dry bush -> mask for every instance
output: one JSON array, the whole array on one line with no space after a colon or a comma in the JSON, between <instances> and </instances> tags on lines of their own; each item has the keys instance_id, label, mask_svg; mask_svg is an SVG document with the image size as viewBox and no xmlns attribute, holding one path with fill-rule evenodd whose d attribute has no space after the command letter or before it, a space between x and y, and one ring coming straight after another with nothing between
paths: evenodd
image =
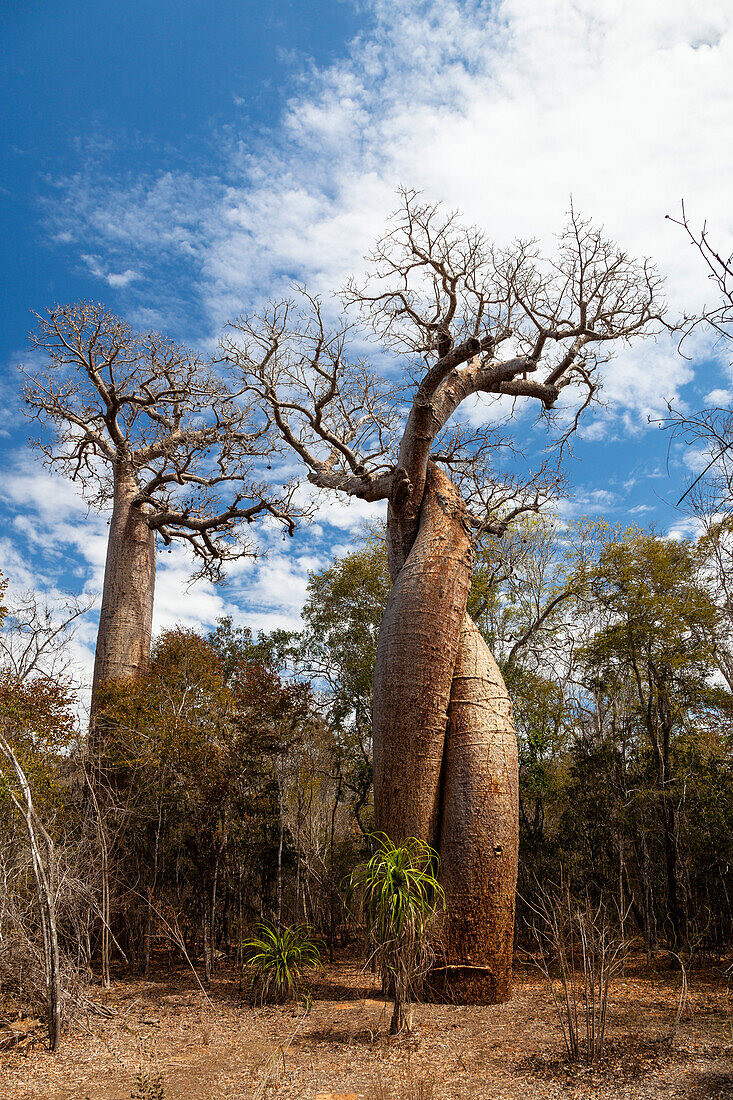
<instances>
[{"instance_id":1,"label":"dry bush","mask_svg":"<svg viewBox=\"0 0 733 1100\"><path fill-rule=\"evenodd\" d=\"M579 900L573 898L568 886L555 891L539 890L531 928L539 949L535 962L547 981L561 1028L568 1058L572 1062L584 1061L593 1065L603 1053L612 980L622 967L627 945L620 929L624 923L613 920L607 906L602 900L595 904L586 896Z\"/></svg>"},{"instance_id":2,"label":"dry bush","mask_svg":"<svg viewBox=\"0 0 733 1100\"><path fill-rule=\"evenodd\" d=\"M19 1010L31 1015L43 1016L47 1009L47 978L43 944L29 854L22 842L7 840L0 844L0 997L10 997ZM90 890L61 859L56 885L56 902L60 926L71 934L60 951L60 977L64 1019L67 1024L89 1013L108 1015L107 1010L93 1003L88 996L90 974L87 951L81 949L75 932L88 924L91 910Z\"/></svg>"},{"instance_id":3,"label":"dry bush","mask_svg":"<svg viewBox=\"0 0 733 1100\"><path fill-rule=\"evenodd\" d=\"M46 971L42 938L37 919L32 911L28 912L12 897L4 901L0 914L0 996L9 996L21 1012L29 1015L44 1016L47 1010L47 994ZM90 1011L98 1011L86 995L87 976L63 950L60 954L60 977L64 1020L68 1023Z\"/></svg>"}]
</instances>

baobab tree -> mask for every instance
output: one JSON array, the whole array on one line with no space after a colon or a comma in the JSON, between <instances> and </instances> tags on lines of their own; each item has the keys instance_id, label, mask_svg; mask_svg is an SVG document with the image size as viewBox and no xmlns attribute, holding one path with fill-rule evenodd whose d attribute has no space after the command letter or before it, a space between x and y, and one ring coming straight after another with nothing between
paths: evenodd
<instances>
[{"instance_id":1,"label":"baobab tree","mask_svg":"<svg viewBox=\"0 0 733 1100\"><path fill-rule=\"evenodd\" d=\"M467 611L473 544L485 532L500 534L520 511L538 507L551 490L541 458L523 479L500 474L501 439L494 420L503 403L511 411L533 403L552 426L560 449L599 390L599 368L612 344L653 332L660 320L659 279L649 262L632 260L572 210L554 259L542 260L537 243L518 243L504 250L489 245L480 232L407 190L392 224L373 251L369 277L348 284L342 300L365 321L386 351L402 356L403 372L395 384L346 352L350 321L328 326L322 302L302 292L299 304L280 301L258 316L238 318L223 341L223 353L304 465L311 485L368 501L388 500L387 538L392 589L380 630L374 685L373 724L376 825L396 843L413 835L438 849L447 906L445 953L434 979L457 1001L498 1002L509 997L518 839L517 751L510 703L499 669ZM472 428L460 409L475 394L489 405L482 425Z\"/></svg>"},{"instance_id":2,"label":"baobab tree","mask_svg":"<svg viewBox=\"0 0 733 1100\"><path fill-rule=\"evenodd\" d=\"M38 317L38 328L31 336L31 348L46 359L46 368L35 373L26 372L25 400L30 417L52 430L52 441L37 441L49 467L58 469L78 485L89 505L111 512L102 601L94 667L92 699L101 683L140 675L149 660L156 566L156 543L168 548L176 541L186 542L199 562L198 574L218 579L224 561L256 552L242 532L256 517L268 514L292 534L298 513L288 489L272 490L260 461L273 455L273 436L266 418L253 421L251 403L231 391L199 355L154 332L139 333L98 304L86 302L51 309Z\"/></svg>"}]
</instances>

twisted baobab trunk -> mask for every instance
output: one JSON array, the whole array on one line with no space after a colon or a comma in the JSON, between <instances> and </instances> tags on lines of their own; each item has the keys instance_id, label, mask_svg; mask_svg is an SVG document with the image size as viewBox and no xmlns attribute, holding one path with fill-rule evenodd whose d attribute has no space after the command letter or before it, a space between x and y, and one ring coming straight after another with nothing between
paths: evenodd
<instances>
[{"instance_id":1,"label":"twisted baobab trunk","mask_svg":"<svg viewBox=\"0 0 733 1100\"><path fill-rule=\"evenodd\" d=\"M438 848L441 805L441 772L445 747L447 716L455 663L471 578L471 552L463 505L450 480L433 466L429 471L417 537L394 581L380 629L375 669L373 714L375 803L378 826L395 842L414 835Z\"/></svg>"},{"instance_id":2,"label":"twisted baobab trunk","mask_svg":"<svg viewBox=\"0 0 733 1100\"><path fill-rule=\"evenodd\" d=\"M599 386L593 344L661 331L660 279L648 261L635 262L572 210L557 258L548 264L521 241L504 250L487 245L482 233L404 189L401 207L372 253L372 277L349 281L344 296L386 345L408 353L410 384L416 383L408 410L402 386L393 387L362 362L345 358L347 322L328 328L318 298L302 291L303 306L276 302L257 319L242 317L234 325L245 341L225 340L224 357L237 364L247 390L268 410L268 422L306 466L310 484L366 501L389 500L388 547L393 588L380 632L374 688L375 802L377 824L395 843L413 835L438 847L449 908L446 952L441 967L447 995L464 1000L500 1000L508 997L518 825L516 754L508 699L499 673L465 612L472 564L468 528L501 534L520 512L537 509L549 490L540 467L519 490L482 477L490 450L505 441L489 432L444 431L464 401L480 393L492 402L523 397L549 412L562 394L582 393L565 442ZM469 515L452 481L434 466L438 460L463 470L469 501L478 505L480 514ZM400 422L403 426L395 465L385 465L385 444ZM511 338L512 358L497 358Z\"/></svg>"},{"instance_id":3,"label":"twisted baobab trunk","mask_svg":"<svg viewBox=\"0 0 733 1100\"><path fill-rule=\"evenodd\" d=\"M442 814L440 840L441 876L447 901L446 955L442 970L435 970L435 988L459 994L463 1002L500 1003L510 996L518 843L518 759L511 705L499 668L474 622L466 614L459 643L451 691L442 788Z\"/></svg>"},{"instance_id":4,"label":"twisted baobab trunk","mask_svg":"<svg viewBox=\"0 0 733 1100\"><path fill-rule=\"evenodd\" d=\"M132 503L140 491L131 472L118 466L114 475L114 498L107 552L102 602L95 657L92 694L93 700L99 686L111 680L138 677L146 667L150 654L155 581L155 548L154 535L142 508Z\"/></svg>"},{"instance_id":5,"label":"twisted baobab trunk","mask_svg":"<svg viewBox=\"0 0 733 1100\"><path fill-rule=\"evenodd\" d=\"M450 479L432 464L428 472L417 532L406 559L396 575L380 632L374 683L375 805L378 826L396 842L413 835L428 840L441 856L441 879L446 895L445 956L430 978L434 994L458 1001L480 1003L504 1001L510 994L511 964L518 843L517 751L508 696L499 669L466 609L471 573L471 549L463 502Z\"/></svg>"}]
</instances>

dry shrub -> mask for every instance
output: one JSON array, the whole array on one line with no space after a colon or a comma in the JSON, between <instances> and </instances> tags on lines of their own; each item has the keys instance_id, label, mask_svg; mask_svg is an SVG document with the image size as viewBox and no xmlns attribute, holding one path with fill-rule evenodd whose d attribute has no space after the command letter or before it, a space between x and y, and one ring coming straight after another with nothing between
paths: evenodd
<instances>
[{"instance_id":1,"label":"dry shrub","mask_svg":"<svg viewBox=\"0 0 733 1100\"><path fill-rule=\"evenodd\" d=\"M579 900L573 898L567 886L554 891L539 890L531 928L539 949L535 962L547 981L561 1028L568 1058L572 1062L584 1061L593 1065L603 1053L612 980L622 967L627 946L621 931L622 924L613 919L606 904L602 900L595 904L586 896Z\"/></svg>"},{"instance_id":2,"label":"dry shrub","mask_svg":"<svg viewBox=\"0 0 733 1100\"><path fill-rule=\"evenodd\" d=\"M30 1015L44 1016L47 1011L47 987L43 942L29 857L24 844L15 842L0 845L0 997L10 998L18 1010ZM87 995L90 977L87 961L79 956L79 952L61 948L60 955L60 978L64 1020L68 1024L88 1013L108 1015L108 1011L92 1002ZM89 908L87 892L62 863L57 884L57 906L69 926L86 922Z\"/></svg>"}]
</instances>

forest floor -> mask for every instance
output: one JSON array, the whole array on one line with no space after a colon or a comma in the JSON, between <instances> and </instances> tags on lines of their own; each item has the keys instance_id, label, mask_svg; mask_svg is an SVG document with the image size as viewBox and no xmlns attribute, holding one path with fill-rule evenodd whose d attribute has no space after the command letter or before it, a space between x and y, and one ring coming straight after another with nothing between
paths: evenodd
<instances>
[{"instance_id":1,"label":"forest floor","mask_svg":"<svg viewBox=\"0 0 733 1100\"><path fill-rule=\"evenodd\" d=\"M65 1037L59 1054L51 1056L42 1040L24 1050L0 1054L0 1100L157 1100L229 1100L278 1097L288 1100L447 1100L464 1097L479 1100L596 1100L678 1098L720 1100L733 1098L733 989L728 989L720 968L693 972L689 979L689 1000L673 1038L682 975L662 966L654 970L635 959L613 986L606 1056L597 1068L571 1067L563 1057L563 1041L549 994L538 971L520 962L515 969L515 993L507 1005L484 1007L417 1005L412 1035L394 1040L388 1036L389 1011L370 975L345 958L319 972L308 1013L302 1003L259 1009L250 1007L239 991L235 973L222 971L204 994L189 971L164 969L145 980L120 979L97 997L115 1011L111 1019L93 1017Z\"/></svg>"}]
</instances>

